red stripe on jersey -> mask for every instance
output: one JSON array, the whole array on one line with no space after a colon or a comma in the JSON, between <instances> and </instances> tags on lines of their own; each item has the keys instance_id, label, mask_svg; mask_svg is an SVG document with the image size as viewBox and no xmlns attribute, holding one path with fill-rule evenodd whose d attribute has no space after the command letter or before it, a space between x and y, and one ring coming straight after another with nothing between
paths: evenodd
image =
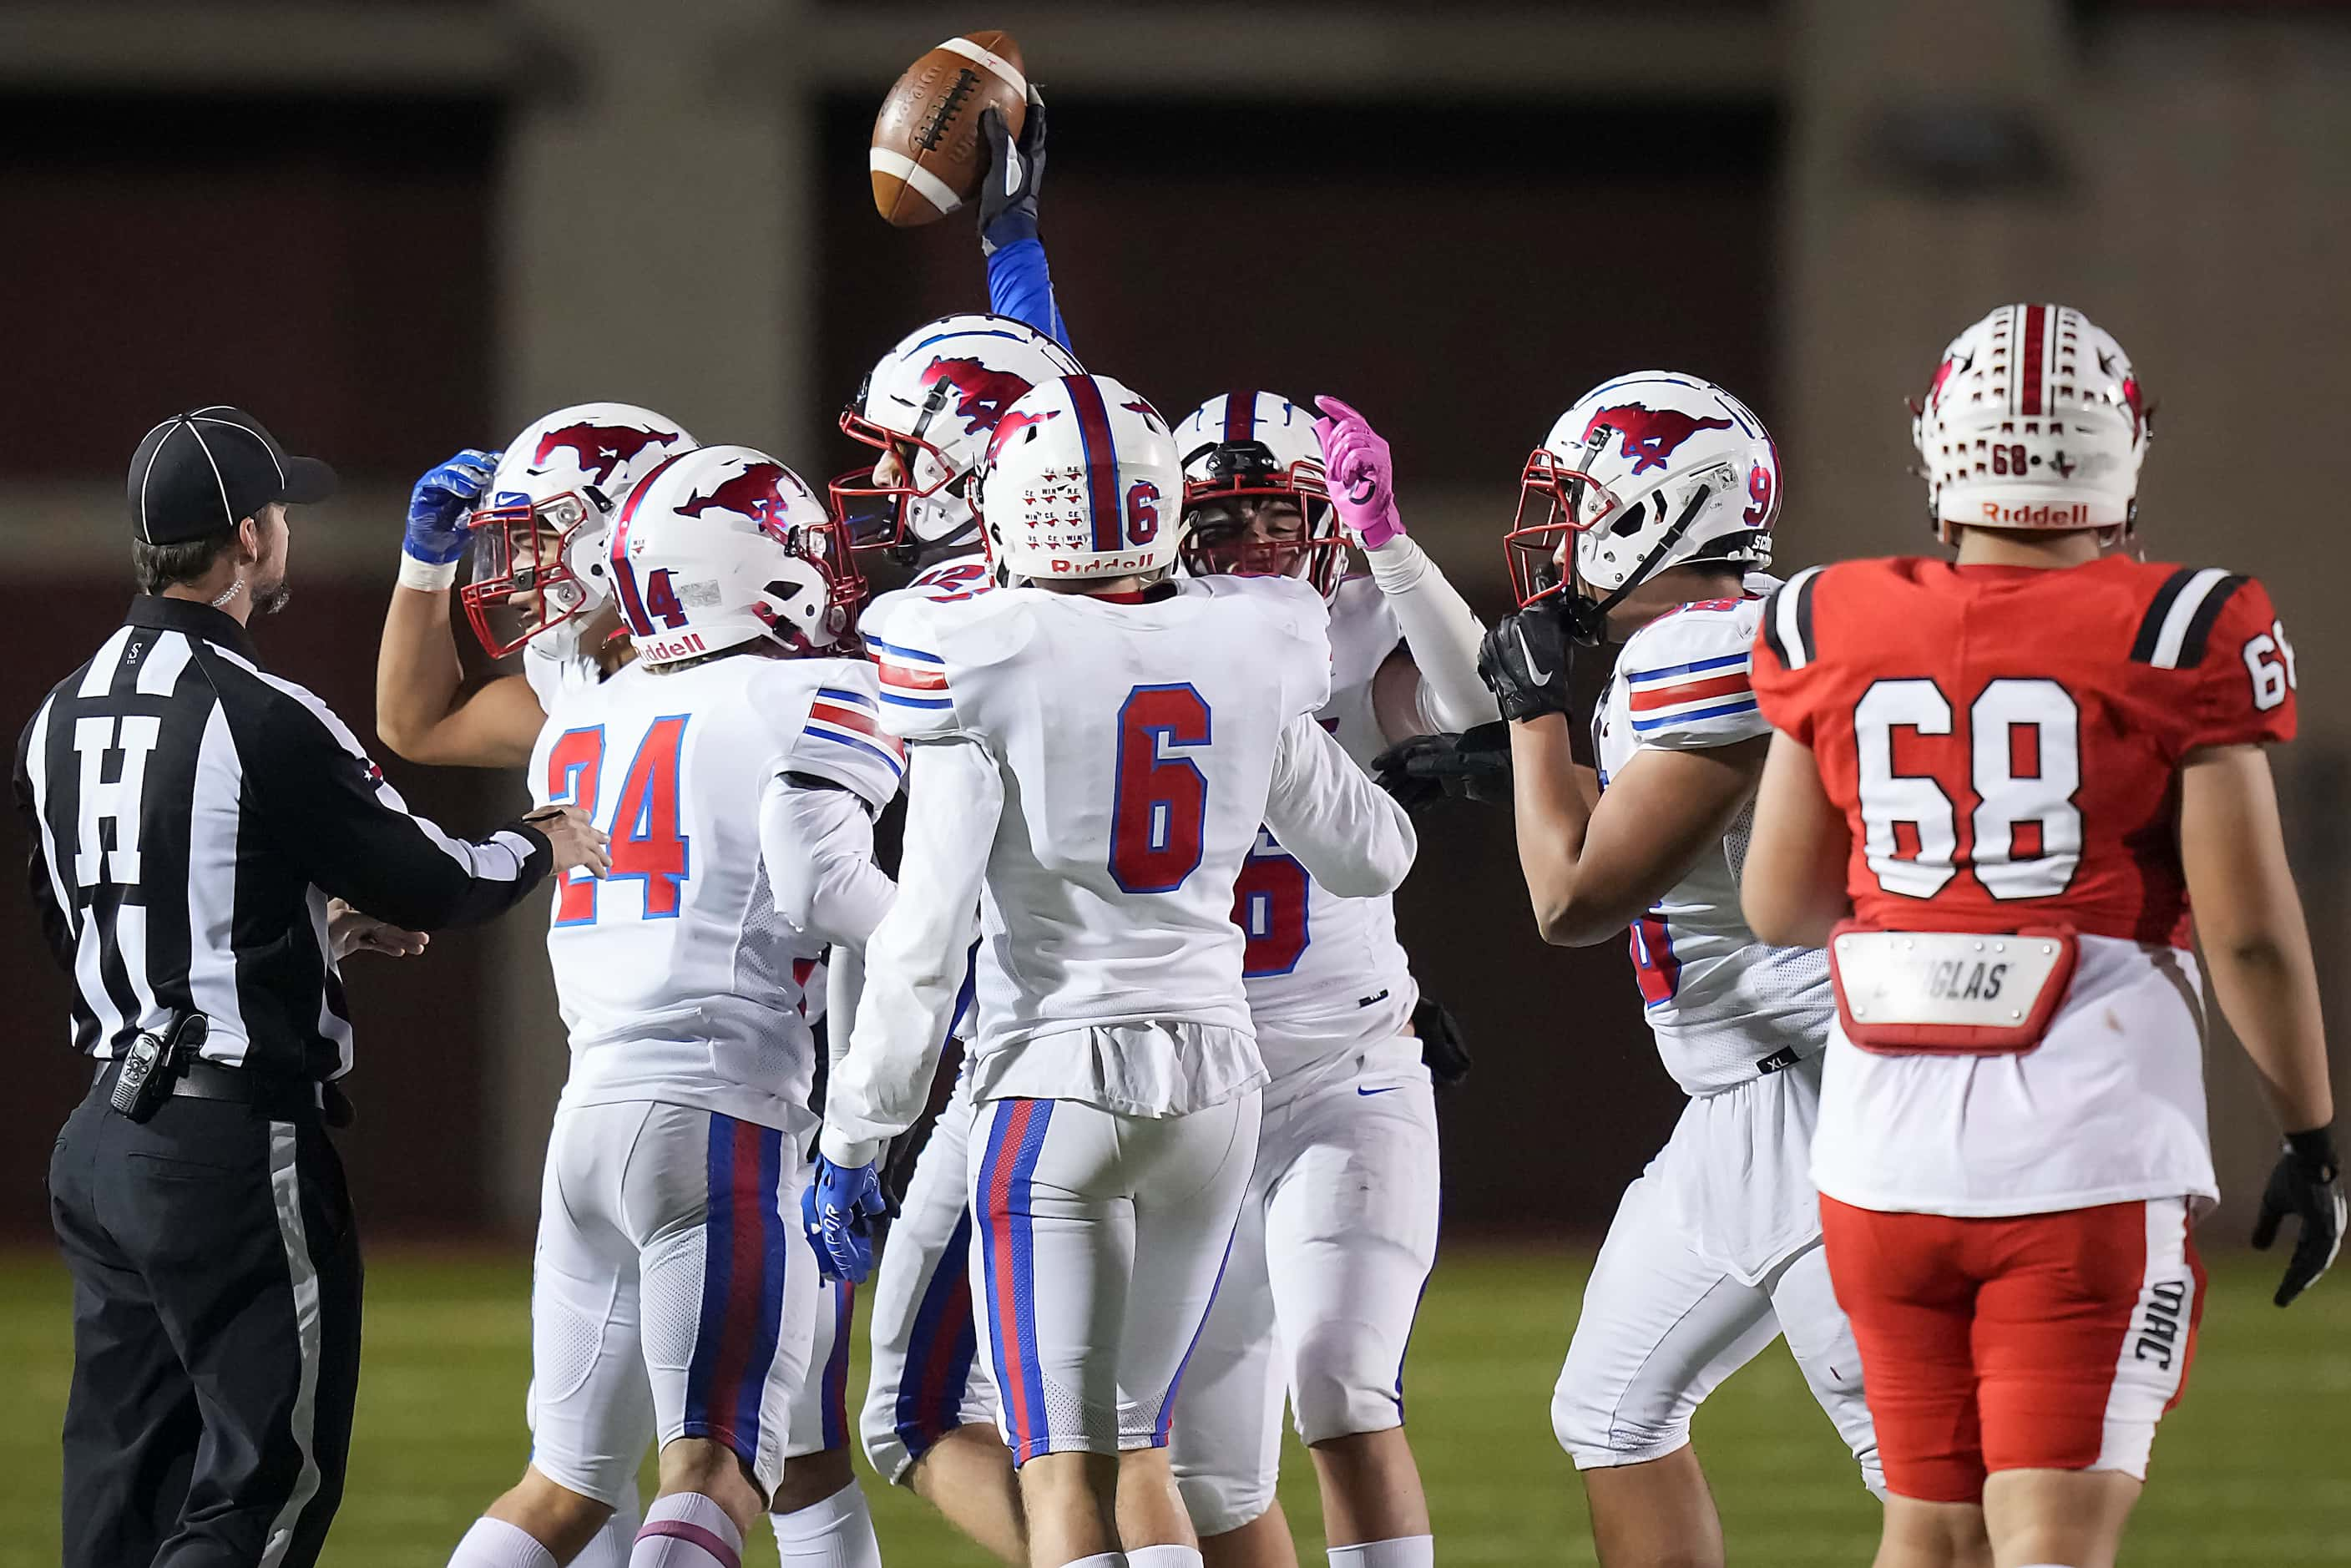
<instances>
[{"instance_id":1,"label":"red stripe on jersey","mask_svg":"<svg viewBox=\"0 0 2351 1568\"><path fill-rule=\"evenodd\" d=\"M1746 693L1751 689L1750 675L1743 672L1716 677L1636 690L1631 695L1630 706L1635 713L1677 706L1698 700Z\"/></svg>"},{"instance_id":2,"label":"red stripe on jersey","mask_svg":"<svg viewBox=\"0 0 2351 1568\"><path fill-rule=\"evenodd\" d=\"M886 684L902 688L919 690L945 690L948 683L943 670L909 667L877 658L880 679Z\"/></svg>"},{"instance_id":3,"label":"red stripe on jersey","mask_svg":"<svg viewBox=\"0 0 2351 1568\"><path fill-rule=\"evenodd\" d=\"M904 758L903 742L880 727L874 720L862 710L820 701L812 706L810 719L855 731L871 737L894 756Z\"/></svg>"},{"instance_id":4,"label":"red stripe on jersey","mask_svg":"<svg viewBox=\"0 0 2351 1568\"><path fill-rule=\"evenodd\" d=\"M2042 413L2043 396L2043 362L2046 331L2050 318L2054 314L2054 307L2039 306L2026 308L2024 334L2021 353L2022 414L2034 417Z\"/></svg>"}]
</instances>

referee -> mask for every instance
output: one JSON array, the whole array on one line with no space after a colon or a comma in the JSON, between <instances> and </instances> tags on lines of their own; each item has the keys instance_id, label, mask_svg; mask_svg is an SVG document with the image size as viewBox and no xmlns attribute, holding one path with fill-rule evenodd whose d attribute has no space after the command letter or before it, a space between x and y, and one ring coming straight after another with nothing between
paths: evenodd
<instances>
[{"instance_id":1,"label":"referee","mask_svg":"<svg viewBox=\"0 0 2351 1568\"><path fill-rule=\"evenodd\" d=\"M44 701L20 740L14 781L30 844L30 884L50 946L74 980L70 1042L100 1063L91 1092L67 1120L49 1169L52 1220L74 1279L75 1369L63 1434L64 1562L71 1568L297 1568L316 1562L341 1493L358 1371L362 1270L343 1172L326 1129L347 1119L335 1080L350 1068L351 1034L336 959L356 947L413 953L428 929L486 920L516 904L553 868L606 869L601 835L575 811L543 814L469 843L410 813L341 721L305 688L265 671L246 623L286 601L287 506L325 499L335 479L324 464L290 455L242 411L216 405L176 416L147 434L128 477L138 588L124 624Z\"/></svg>"}]
</instances>

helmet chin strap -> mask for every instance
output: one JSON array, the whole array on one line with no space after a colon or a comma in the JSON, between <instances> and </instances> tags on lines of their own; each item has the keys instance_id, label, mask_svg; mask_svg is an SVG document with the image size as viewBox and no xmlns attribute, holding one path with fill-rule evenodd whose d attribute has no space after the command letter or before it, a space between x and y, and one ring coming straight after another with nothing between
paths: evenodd
<instances>
[{"instance_id":1,"label":"helmet chin strap","mask_svg":"<svg viewBox=\"0 0 2351 1568\"><path fill-rule=\"evenodd\" d=\"M1667 532L1619 586L1602 600L1594 601L1572 592L1562 595L1566 602L1565 620L1571 638L1585 646L1598 646L1606 639L1607 613L1646 580L1658 563L1687 531L1713 492L1710 487L1701 482Z\"/></svg>"}]
</instances>

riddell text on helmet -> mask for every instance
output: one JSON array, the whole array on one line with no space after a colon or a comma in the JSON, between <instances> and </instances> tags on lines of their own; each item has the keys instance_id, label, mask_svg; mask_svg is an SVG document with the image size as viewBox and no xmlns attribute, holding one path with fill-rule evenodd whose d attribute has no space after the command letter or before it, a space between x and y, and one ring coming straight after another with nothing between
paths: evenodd
<instances>
[{"instance_id":1,"label":"riddell text on helmet","mask_svg":"<svg viewBox=\"0 0 2351 1568\"><path fill-rule=\"evenodd\" d=\"M2012 526L2031 526L2058 528L2092 528L2087 504L2080 503L2062 507L2050 505L2007 507L1989 501L1982 504L1982 518L1985 523Z\"/></svg>"}]
</instances>

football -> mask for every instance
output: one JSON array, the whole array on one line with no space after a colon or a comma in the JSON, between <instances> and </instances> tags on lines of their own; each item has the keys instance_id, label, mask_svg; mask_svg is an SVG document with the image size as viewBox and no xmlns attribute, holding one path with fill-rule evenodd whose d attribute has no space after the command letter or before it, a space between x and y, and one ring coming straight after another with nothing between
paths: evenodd
<instances>
[{"instance_id":1,"label":"football","mask_svg":"<svg viewBox=\"0 0 2351 1568\"><path fill-rule=\"evenodd\" d=\"M1018 45L1008 33L995 29L950 38L922 56L896 80L876 117L868 155L872 197L880 215L895 226L928 224L962 205L975 194L987 162L979 122L981 112L991 106L1000 110L1016 138L1026 121L1027 82Z\"/></svg>"}]
</instances>

